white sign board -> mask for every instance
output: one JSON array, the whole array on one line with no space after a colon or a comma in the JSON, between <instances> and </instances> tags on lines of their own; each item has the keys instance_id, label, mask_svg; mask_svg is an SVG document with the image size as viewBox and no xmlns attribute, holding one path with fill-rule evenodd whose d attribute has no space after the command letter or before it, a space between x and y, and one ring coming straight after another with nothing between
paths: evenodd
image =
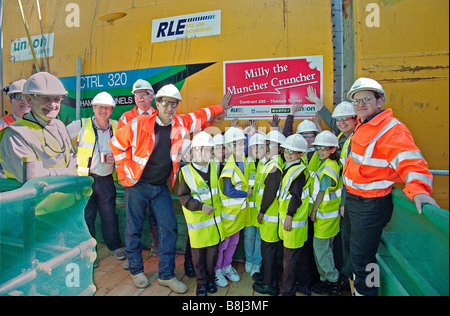
<instances>
[{"instance_id":1,"label":"white sign board","mask_svg":"<svg viewBox=\"0 0 450 316\"><path fill-rule=\"evenodd\" d=\"M46 51L46 57L53 57L54 33L50 33L48 34L44 34L44 36L39 35L31 37L31 41L37 58L45 58L45 49ZM10 56L10 61L15 62L29 60L33 59L27 36L23 38L15 39L11 41Z\"/></svg>"},{"instance_id":2,"label":"white sign board","mask_svg":"<svg viewBox=\"0 0 450 316\"><path fill-rule=\"evenodd\" d=\"M214 11L211 11L198 13L165 18L153 20L152 27L152 43L168 41L188 38L212 36L221 34L221 10Z\"/></svg>"}]
</instances>

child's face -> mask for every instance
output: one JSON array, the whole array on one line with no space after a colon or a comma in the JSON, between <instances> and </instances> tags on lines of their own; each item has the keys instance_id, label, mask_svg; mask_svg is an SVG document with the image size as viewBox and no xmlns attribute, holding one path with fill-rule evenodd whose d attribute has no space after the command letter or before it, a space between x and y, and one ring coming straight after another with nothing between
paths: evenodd
<instances>
[{"instance_id":1,"label":"child's face","mask_svg":"<svg viewBox=\"0 0 450 316\"><path fill-rule=\"evenodd\" d=\"M259 145L253 145L249 147L249 156L253 158L254 159L262 159L266 154L266 147L265 145L261 145L257 144Z\"/></svg>"},{"instance_id":2,"label":"child's face","mask_svg":"<svg viewBox=\"0 0 450 316\"><path fill-rule=\"evenodd\" d=\"M329 156L335 152L336 152L337 148L336 147L320 146L315 146L315 150L320 160L325 160L329 158Z\"/></svg>"},{"instance_id":3,"label":"child's face","mask_svg":"<svg viewBox=\"0 0 450 316\"><path fill-rule=\"evenodd\" d=\"M276 155L280 154L279 153L279 144L275 142L271 142L267 141L266 144L266 155L268 159L270 159Z\"/></svg>"},{"instance_id":4,"label":"child's face","mask_svg":"<svg viewBox=\"0 0 450 316\"><path fill-rule=\"evenodd\" d=\"M213 149L213 147L209 147L205 146L206 147L195 147L193 150L193 162L196 163L208 163L211 158Z\"/></svg>"},{"instance_id":5,"label":"child's face","mask_svg":"<svg viewBox=\"0 0 450 316\"><path fill-rule=\"evenodd\" d=\"M309 148L313 147L312 143L314 142L316 135L316 133L311 131L312 132L304 132L300 133L306 140L308 144L308 148Z\"/></svg>"},{"instance_id":6,"label":"child's face","mask_svg":"<svg viewBox=\"0 0 450 316\"><path fill-rule=\"evenodd\" d=\"M192 160L192 148L188 148L190 149L185 150L181 156L182 161L187 162L191 162Z\"/></svg>"},{"instance_id":7,"label":"child's face","mask_svg":"<svg viewBox=\"0 0 450 316\"><path fill-rule=\"evenodd\" d=\"M303 152L298 152L286 149L284 151L284 155L286 162L292 162L302 158L304 154Z\"/></svg>"},{"instance_id":8,"label":"child's face","mask_svg":"<svg viewBox=\"0 0 450 316\"><path fill-rule=\"evenodd\" d=\"M216 145L214 148L214 155L217 160L221 162L225 161L224 160L225 150L225 146L221 145Z\"/></svg>"},{"instance_id":9,"label":"child's face","mask_svg":"<svg viewBox=\"0 0 450 316\"><path fill-rule=\"evenodd\" d=\"M346 133L351 133L354 129L357 123L357 121L356 117L345 117L347 118L342 118L336 119L336 122L337 126L341 132Z\"/></svg>"},{"instance_id":10,"label":"child's face","mask_svg":"<svg viewBox=\"0 0 450 316\"><path fill-rule=\"evenodd\" d=\"M245 142L244 140L240 140L238 141L234 141L230 143L226 144L226 148L229 150L230 154L233 154L235 158L236 161L242 161L243 155L244 157L245 146Z\"/></svg>"}]
</instances>

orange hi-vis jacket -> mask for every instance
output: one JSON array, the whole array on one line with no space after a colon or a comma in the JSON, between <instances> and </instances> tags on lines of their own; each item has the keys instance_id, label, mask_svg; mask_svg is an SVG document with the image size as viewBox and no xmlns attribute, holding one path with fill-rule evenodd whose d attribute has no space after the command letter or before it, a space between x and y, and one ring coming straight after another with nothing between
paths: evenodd
<instances>
[{"instance_id":1,"label":"orange hi-vis jacket","mask_svg":"<svg viewBox=\"0 0 450 316\"><path fill-rule=\"evenodd\" d=\"M1 118L0 117L0 121L2 121L8 125L9 125L16 121L14 117L12 115L8 115L6 116L5 116ZM2 125L4 124L0 124L0 130L2 129Z\"/></svg>"},{"instance_id":2,"label":"orange hi-vis jacket","mask_svg":"<svg viewBox=\"0 0 450 316\"><path fill-rule=\"evenodd\" d=\"M387 109L374 117L366 123L358 123L351 139L350 152L344 168L343 181L349 193L367 198L382 197L390 193L394 183L405 183L404 193L411 199L418 194L432 194L432 175L428 168L428 165L414 141L410 131L406 126L393 116L392 109Z\"/></svg>"},{"instance_id":3,"label":"orange hi-vis jacket","mask_svg":"<svg viewBox=\"0 0 450 316\"><path fill-rule=\"evenodd\" d=\"M152 153L155 141L154 127L156 123L158 111L148 115L140 115L133 119L128 124L117 130L110 142L110 146L115 159L117 175L122 185L127 187L135 185L139 180L146 165ZM188 114L175 115L171 124L171 158L173 163L173 167L170 175L172 186L175 184L180 164L180 150L182 146L184 137L190 133L200 130L201 126L210 121L216 116L224 112L221 105L216 105L201 109Z\"/></svg>"},{"instance_id":4,"label":"orange hi-vis jacket","mask_svg":"<svg viewBox=\"0 0 450 316\"><path fill-rule=\"evenodd\" d=\"M123 113L118 122L118 129L122 127L132 120L134 118L138 116L139 115L137 106L134 107L134 108L124 113ZM155 111L155 109L151 107L152 113L156 112Z\"/></svg>"}]
</instances>

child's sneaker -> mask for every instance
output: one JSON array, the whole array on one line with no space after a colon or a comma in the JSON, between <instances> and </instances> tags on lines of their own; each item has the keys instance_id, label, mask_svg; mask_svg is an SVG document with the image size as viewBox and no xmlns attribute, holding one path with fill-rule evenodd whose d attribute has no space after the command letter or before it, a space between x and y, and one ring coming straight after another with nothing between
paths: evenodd
<instances>
[{"instance_id":1,"label":"child's sneaker","mask_svg":"<svg viewBox=\"0 0 450 316\"><path fill-rule=\"evenodd\" d=\"M239 282L240 280L240 278L238 274L234 268L230 265L231 266L225 267L222 270L223 275L229 279L230 281L235 282Z\"/></svg>"},{"instance_id":2,"label":"child's sneaker","mask_svg":"<svg viewBox=\"0 0 450 316\"><path fill-rule=\"evenodd\" d=\"M253 263L246 261L245 264L245 272L249 273L250 274L252 270L253 267Z\"/></svg>"},{"instance_id":3,"label":"child's sneaker","mask_svg":"<svg viewBox=\"0 0 450 316\"><path fill-rule=\"evenodd\" d=\"M225 278L223 274L221 269L219 269L215 271L215 282L217 286L222 287L226 287L228 284L228 282Z\"/></svg>"},{"instance_id":4,"label":"child's sneaker","mask_svg":"<svg viewBox=\"0 0 450 316\"><path fill-rule=\"evenodd\" d=\"M253 276L255 273L259 273L260 271L261 266L257 264L253 264L252 268L250 272L250 274L253 278Z\"/></svg>"}]
</instances>

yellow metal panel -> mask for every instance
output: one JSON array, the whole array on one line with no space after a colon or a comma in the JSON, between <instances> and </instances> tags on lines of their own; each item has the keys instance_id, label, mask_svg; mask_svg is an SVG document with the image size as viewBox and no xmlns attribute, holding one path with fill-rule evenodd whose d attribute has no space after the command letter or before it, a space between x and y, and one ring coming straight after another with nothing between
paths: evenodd
<instances>
[{"instance_id":1,"label":"yellow metal panel","mask_svg":"<svg viewBox=\"0 0 450 316\"><path fill-rule=\"evenodd\" d=\"M386 103L383 108L392 108L396 116L409 127L417 144L420 148L431 169L449 170L449 43L449 2L442 0L429 0L387 1L359 0L353 2L355 37L355 77L370 77L380 81L386 92ZM434 196L443 208L449 209L449 176L434 176ZM370 27L376 13L374 9L370 9L374 3L379 7L379 26Z\"/></svg>"}]
</instances>

